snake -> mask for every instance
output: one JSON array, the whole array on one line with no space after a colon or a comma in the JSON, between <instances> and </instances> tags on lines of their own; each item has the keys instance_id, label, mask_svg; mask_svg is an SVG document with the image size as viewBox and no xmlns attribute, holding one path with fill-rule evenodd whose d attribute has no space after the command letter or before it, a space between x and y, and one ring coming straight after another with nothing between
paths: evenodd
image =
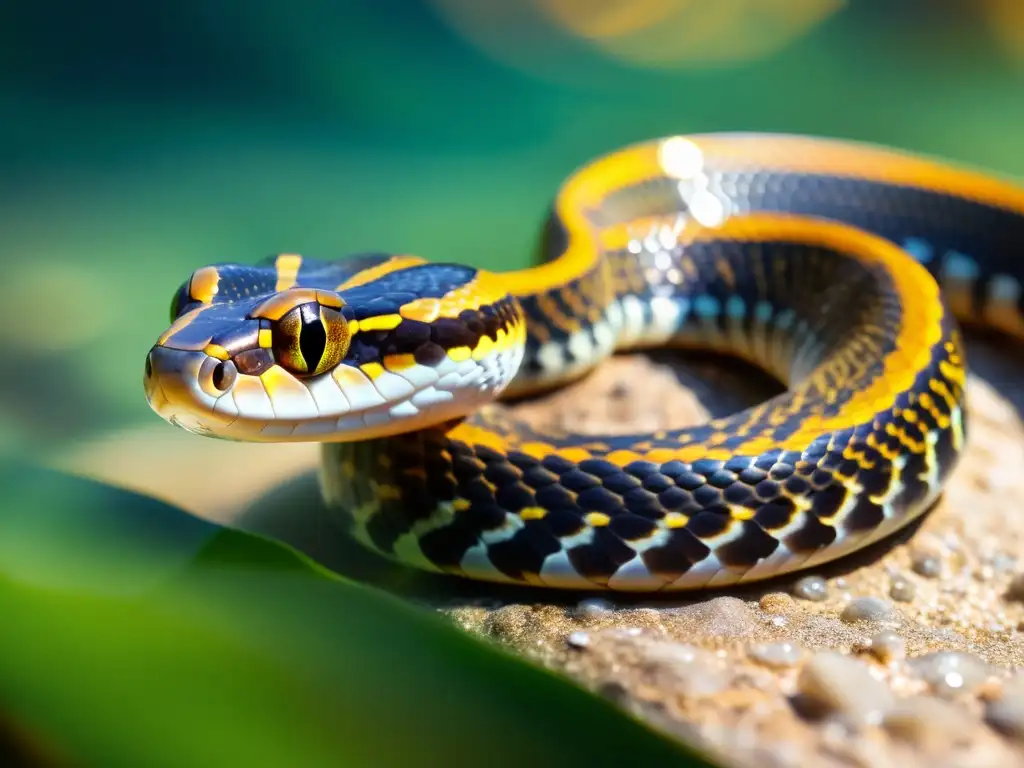
<instances>
[{"instance_id":1,"label":"snake","mask_svg":"<svg viewBox=\"0 0 1024 768\"><path fill-rule=\"evenodd\" d=\"M653 592L715 588L803 572L902 531L936 504L959 461L967 439L965 328L977 327L1014 341L1024 339L1024 186L993 172L879 144L798 134L729 132L664 136L619 147L572 170L553 197L531 266L499 272L397 252L362 252L332 260L281 252L252 264L220 263L199 267L173 293L170 323L147 354L143 379L148 405L167 422L199 435L239 442L320 442L319 489L339 532L396 564L472 580L560 589ZM779 393L745 409L690 426L604 434L526 423L514 401L574 384L614 353L660 347L717 352L759 366L783 385Z\"/></svg>"}]
</instances>

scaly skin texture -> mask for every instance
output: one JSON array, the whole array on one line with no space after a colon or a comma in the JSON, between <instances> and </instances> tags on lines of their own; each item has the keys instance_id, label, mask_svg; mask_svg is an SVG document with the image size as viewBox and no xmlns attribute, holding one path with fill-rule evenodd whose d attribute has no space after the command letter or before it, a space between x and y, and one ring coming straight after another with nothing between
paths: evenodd
<instances>
[{"instance_id":1,"label":"scaly skin texture","mask_svg":"<svg viewBox=\"0 0 1024 768\"><path fill-rule=\"evenodd\" d=\"M983 325L1024 339L1024 269L1013 256L1024 241L1024 189L991 176L876 147L800 137L743 134L676 137L638 144L600 158L571 175L555 200L540 267L496 275L470 269L459 283L451 266L439 266L431 298L413 290L388 313L370 313L347 289L409 283L414 257L363 257L317 268L340 270L319 281L290 255L264 274L261 297L287 311L294 303L273 294L301 287L335 290L361 333L397 316L394 334L411 320L430 326L446 316L462 324L438 342L447 365L470 367L507 351L490 387L462 386L448 406L426 405L416 420L330 429L304 438L302 420L282 437L255 419L237 439L319 439L325 441L321 476L324 495L352 535L376 552L412 566L480 579L564 588L638 590L692 589L761 579L831 560L891 533L919 516L937 498L965 443L965 363L957 322ZM616 350L659 345L708 348L740 356L761 366L788 384L787 392L755 407L695 428L625 436L591 436L532 430L491 399L556 386L583 375ZM163 412L210 423L214 406L171 394ZM178 304L216 305L212 275L198 270ZM181 366L167 368L158 344L159 370L147 379L148 392L177 392ZM386 351L377 355L381 372L403 371ZM188 349L200 356L211 342L204 330Z\"/></svg>"}]
</instances>

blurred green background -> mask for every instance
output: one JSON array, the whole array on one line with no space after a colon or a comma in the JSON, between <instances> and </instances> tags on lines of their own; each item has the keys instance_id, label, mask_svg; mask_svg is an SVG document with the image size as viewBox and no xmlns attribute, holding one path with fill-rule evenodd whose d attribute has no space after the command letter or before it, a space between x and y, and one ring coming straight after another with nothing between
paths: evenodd
<instances>
[{"instance_id":1,"label":"blurred green background","mask_svg":"<svg viewBox=\"0 0 1024 768\"><path fill-rule=\"evenodd\" d=\"M165 325L170 294L194 267L220 260L252 261L282 249L327 258L362 249L391 249L503 269L529 261L543 212L561 179L588 158L622 144L666 133L721 130L774 130L815 133L889 143L1024 175L1024 5L1017 0L715 0L365 0L293 0L287 3L184 0L175 3L63 2L7 2L0 12L0 202L6 294L0 310L5 372L0 379L0 426L6 447L45 456L75 441L136 425L159 426L143 400L140 378L145 351Z\"/></svg>"}]
</instances>

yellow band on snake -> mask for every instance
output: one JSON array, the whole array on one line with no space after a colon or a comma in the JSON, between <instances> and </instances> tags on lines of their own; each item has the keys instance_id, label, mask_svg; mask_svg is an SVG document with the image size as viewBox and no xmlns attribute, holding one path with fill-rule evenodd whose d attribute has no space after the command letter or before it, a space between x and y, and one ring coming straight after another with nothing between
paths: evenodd
<instances>
[{"instance_id":1,"label":"yellow band on snake","mask_svg":"<svg viewBox=\"0 0 1024 768\"><path fill-rule=\"evenodd\" d=\"M327 262L288 253L256 265L220 264L201 267L176 291L170 325L147 356L145 382L148 402L166 420L200 434L239 441L322 441L321 488L345 530L377 553L411 566L485 580L561 588L651 591L723 586L810 568L876 541L915 520L939 496L964 447L966 367L958 324L982 325L1024 339L1024 267L1016 254L1024 241L1024 188L985 173L870 145L786 135L717 134L667 137L615 151L572 173L555 200L543 240L543 264L502 274L405 255L367 253ZM786 392L757 406L696 427L629 435L582 435L530 428L498 399L568 383L620 350L657 346L713 349L752 361L786 383Z\"/></svg>"}]
</instances>

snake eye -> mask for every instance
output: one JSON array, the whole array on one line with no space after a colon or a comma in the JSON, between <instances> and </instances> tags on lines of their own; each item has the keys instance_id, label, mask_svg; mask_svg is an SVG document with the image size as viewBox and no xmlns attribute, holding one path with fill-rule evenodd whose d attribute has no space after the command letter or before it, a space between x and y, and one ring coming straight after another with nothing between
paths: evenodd
<instances>
[{"instance_id":1,"label":"snake eye","mask_svg":"<svg viewBox=\"0 0 1024 768\"><path fill-rule=\"evenodd\" d=\"M275 358L279 364L291 373L298 376L309 376L321 374L334 368L344 357L348 350L350 339L349 328L342 314L336 310L313 302L297 306L279 319L272 328L272 347Z\"/></svg>"}]
</instances>

